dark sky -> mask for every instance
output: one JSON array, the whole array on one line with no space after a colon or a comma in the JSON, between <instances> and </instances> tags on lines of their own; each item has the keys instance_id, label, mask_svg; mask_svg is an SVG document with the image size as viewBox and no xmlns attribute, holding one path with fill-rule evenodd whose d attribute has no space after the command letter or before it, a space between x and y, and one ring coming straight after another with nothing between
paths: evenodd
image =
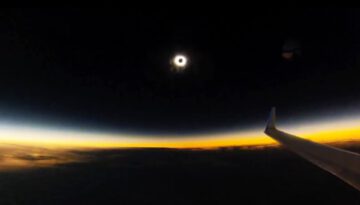
<instances>
[{"instance_id":1,"label":"dark sky","mask_svg":"<svg viewBox=\"0 0 360 205\"><path fill-rule=\"evenodd\" d=\"M110 9L17 9L1 10L0 15L0 109L4 117L20 116L42 122L52 122L68 126L148 133L170 132L177 133L229 129L235 127L246 127L264 121L271 106L277 106L285 116L313 113L320 110L332 110L358 103L360 99L360 23L360 10L285 9L279 10L264 9L204 10L176 10L172 8L156 10L114 8ZM176 52L183 52L189 56L191 63L186 72L178 74L170 72L169 60ZM297 42L300 46L295 58L289 61L281 57L288 40Z\"/></svg>"}]
</instances>

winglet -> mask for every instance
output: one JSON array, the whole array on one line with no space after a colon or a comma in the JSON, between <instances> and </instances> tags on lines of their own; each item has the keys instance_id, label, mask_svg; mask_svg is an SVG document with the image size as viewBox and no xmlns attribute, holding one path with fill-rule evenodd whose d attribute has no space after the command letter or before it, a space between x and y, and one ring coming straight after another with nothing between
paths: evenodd
<instances>
[{"instance_id":1,"label":"winglet","mask_svg":"<svg viewBox=\"0 0 360 205\"><path fill-rule=\"evenodd\" d=\"M276 121L276 108L274 107L272 107L267 123L266 128L266 130L271 129L276 129L275 123Z\"/></svg>"}]
</instances>

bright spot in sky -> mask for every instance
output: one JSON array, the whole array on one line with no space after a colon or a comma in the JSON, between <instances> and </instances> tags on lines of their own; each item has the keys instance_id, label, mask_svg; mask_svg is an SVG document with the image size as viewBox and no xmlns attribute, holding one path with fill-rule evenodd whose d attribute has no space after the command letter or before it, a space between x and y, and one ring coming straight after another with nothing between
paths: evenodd
<instances>
[{"instance_id":1,"label":"bright spot in sky","mask_svg":"<svg viewBox=\"0 0 360 205\"><path fill-rule=\"evenodd\" d=\"M171 62L171 63L173 66L173 70L177 72L181 72L181 71L185 70L188 64L188 59L185 55L179 54L178 54L174 56Z\"/></svg>"}]
</instances>

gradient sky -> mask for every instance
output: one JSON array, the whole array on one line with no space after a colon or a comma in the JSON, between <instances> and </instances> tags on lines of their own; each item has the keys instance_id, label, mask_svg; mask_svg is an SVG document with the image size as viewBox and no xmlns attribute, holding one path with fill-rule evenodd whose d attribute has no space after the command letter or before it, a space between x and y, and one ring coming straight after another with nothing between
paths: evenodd
<instances>
[{"instance_id":1,"label":"gradient sky","mask_svg":"<svg viewBox=\"0 0 360 205\"><path fill-rule=\"evenodd\" d=\"M42 124L30 123L15 123L10 121L2 120L0 124L0 143L6 145L19 145L57 149L82 149L105 148L133 148L150 147L173 148L216 148L230 146L253 147L271 145L277 145L277 143L263 133L264 126L253 126L247 129L232 130L225 132L215 132L188 134L147 134L112 132L97 131L82 129L76 129L69 127L57 127L54 125L46 127ZM294 123L288 123L289 120L285 120L279 119L279 127L284 130L293 134L319 142L326 143L343 143L352 142L360 140L360 116L352 114L334 115L332 119L326 119L310 118L299 120Z\"/></svg>"},{"instance_id":2,"label":"gradient sky","mask_svg":"<svg viewBox=\"0 0 360 205\"><path fill-rule=\"evenodd\" d=\"M347 191L345 184L304 161L263 133L270 109L276 107L278 129L320 143L357 151L360 139L360 9L277 8L246 8L237 6L229 9L203 7L199 9L188 3L185 9L174 5L148 9L138 7L104 8L20 8L0 9L0 169L1 191L0 203L20 204L25 203L96 204L158 201L183 204L195 202L209 204L233 200L239 202L286 203L301 195L296 202L323 201L324 197L334 203L346 202L358 197L358 193ZM188 56L189 64L183 72L175 72L170 61L177 53ZM289 192L288 197L277 194Z\"/></svg>"},{"instance_id":3,"label":"gradient sky","mask_svg":"<svg viewBox=\"0 0 360 205\"><path fill-rule=\"evenodd\" d=\"M274 142L261 133L269 110L273 105L279 109L280 127L298 135L322 141L340 141L357 139L360 105L359 81L360 31L356 19L360 19L359 11L350 9L340 10L322 9L285 9L279 12L271 9L254 10L250 12L227 11L225 15L215 16L209 11L188 10L187 15L179 15L172 9L157 12L137 9L63 9L1 9L0 46L0 138L2 142L33 145L91 147L207 147L268 144ZM183 53L190 57L190 65L184 73L172 73L168 62L175 53Z\"/></svg>"}]
</instances>

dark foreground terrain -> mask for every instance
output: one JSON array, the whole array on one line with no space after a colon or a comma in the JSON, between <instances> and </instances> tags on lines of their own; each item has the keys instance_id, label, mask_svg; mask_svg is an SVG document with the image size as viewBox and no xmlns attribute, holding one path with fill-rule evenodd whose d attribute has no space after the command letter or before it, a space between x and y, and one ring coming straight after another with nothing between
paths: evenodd
<instances>
[{"instance_id":1,"label":"dark foreground terrain","mask_svg":"<svg viewBox=\"0 0 360 205\"><path fill-rule=\"evenodd\" d=\"M15 204L50 204L183 204L328 204L360 204L360 193L338 179L285 150L276 148L267 148L255 150L227 149L206 151L190 150L150 149L118 150L90 152L74 152L75 154L85 156L89 161L78 163L73 163L50 168L42 168L24 171L10 171L0 173L0 205ZM350 149L357 150L356 146Z\"/></svg>"}]
</instances>

